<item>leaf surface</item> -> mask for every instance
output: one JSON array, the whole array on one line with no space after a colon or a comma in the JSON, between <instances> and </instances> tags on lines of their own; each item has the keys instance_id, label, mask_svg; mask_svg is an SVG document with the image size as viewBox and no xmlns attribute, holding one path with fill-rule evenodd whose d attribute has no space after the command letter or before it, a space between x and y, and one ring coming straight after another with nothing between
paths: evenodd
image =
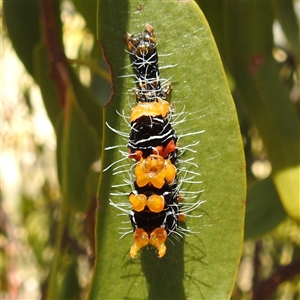
<instances>
[{"instance_id":1,"label":"leaf surface","mask_svg":"<svg viewBox=\"0 0 300 300\"><path fill-rule=\"evenodd\" d=\"M151 247L143 249L135 260L129 258L129 249L134 240L131 232L119 240L119 231L130 232L131 230L127 215L119 216L121 212L108 203L110 198L114 203L128 203L128 195L133 187L125 184L124 179L133 180L130 176L133 172L132 162L118 152L118 148L103 152L102 161L103 169L115 162L115 165L101 175L99 190L99 207L97 215L96 235L97 245L96 253L97 257L89 299L215 299L229 299L235 279L242 246L245 197L245 185L244 162L241 140L234 106L221 63L211 32L203 15L194 2L180 2L174 1L162 2L157 10L157 1L146 1L142 3L135 1L100 1L98 14L99 22L99 39L103 47L105 56L111 68L114 95L104 111L105 119L112 128L125 133L124 138L106 127L104 131L104 147L120 145L119 150L126 151L127 136L131 127L124 122L135 102L133 77L120 78L120 76L133 73L131 67L123 68L130 65L129 55L125 53L124 35L126 31L133 33L143 32L146 22L154 26L158 43L158 49L160 66L170 66L161 70L161 77L172 81L171 101L176 113L183 112L174 123L179 138L178 147L189 147L194 151L184 151L178 168L183 191L198 193L195 199L185 199L185 203L195 203L200 200L207 201L192 212L184 227L194 232L182 238L170 238L167 243L167 254L160 260ZM194 179L192 173L186 173L185 170L202 173ZM118 116L116 110L124 114L125 118ZM124 193L124 196L117 196L110 193ZM194 165L188 163L187 159L193 159ZM118 174L113 175L115 166ZM196 133L205 130L201 135ZM124 158L122 162L117 161Z\"/></svg>"}]
</instances>

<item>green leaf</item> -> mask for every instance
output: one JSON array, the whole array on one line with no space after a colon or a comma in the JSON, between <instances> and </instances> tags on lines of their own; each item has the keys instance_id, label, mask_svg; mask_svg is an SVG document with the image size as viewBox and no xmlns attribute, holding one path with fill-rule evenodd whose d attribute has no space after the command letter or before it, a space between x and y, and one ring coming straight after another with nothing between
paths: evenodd
<instances>
[{"instance_id":1,"label":"green leaf","mask_svg":"<svg viewBox=\"0 0 300 300\"><path fill-rule=\"evenodd\" d=\"M9 35L13 45L15 51L29 73L33 76L33 50L35 46L36 46L40 39L39 14L39 5L38 0L26 1L21 1L7 0L3 2L3 9L5 17L5 21Z\"/></svg>"},{"instance_id":2,"label":"green leaf","mask_svg":"<svg viewBox=\"0 0 300 300\"><path fill-rule=\"evenodd\" d=\"M300 192L299 194L300 188L300 166L294 166L296 167L287 168L283 170L276 173L273 177L275 183L283 205L287 213L291 217L299 223L300 223L300 212L299 208Z\"/></svg>"},{"instance_id":3,"label":"green leaf","mask_svg":"<svg viewBox=\"0 0 300 300\"><path fill-rule=\"evenodd\" d=\"M89 28L94 35L95 36L96 36L97 26L97 0L83 1L73 0L73 2L76 8L83 17L84 18L88 28Z\"/></svg>"},{"instance_id":4,"label":"green leaf","mask_svg":"<svg viewBox=\"0 0 300 300\"><path fill-rule=\"evenodd\" d=\"M64 199L69 207L79 211L85 211L89 206L91 200L91 196L88 192L88 184L89 172L91 165L98 158L99 152L99 148L98 139L95 131L89 124L85 116L78 106L75 94L70 89L69 99L61 117L61 122L58 123L57 136L57 156L59 173L61 178L62 191Z\"/></svg>"},{"instance_id":5,"label":"green leaf","mask_svg":"<svg viewBox=\"0 0 300 300\"><path fill-rule=\"evenodd\" d=\"M44 104L49 118L55 130L60 115L63 108L59 101L58 96L55 85L53 81L50 76L51 73L46 50L44 43L39 43L34 50L34 76L38 85L39 85L43 99Z\"/></svg>"},{"instance_id":6,"label":"green leaf","mask_svg":"<svg viewBox=\"0 0 300 300\"><path fill-rule=\"evenodd\" d=\"M110 96L111 89L110 88L110 83L105 75L108 74L108 68L103 58L102 51L97 41L95 41L93 49L91 54L92 62L89 62L89 65L93 63L93 67L91 68L92 76L92 80L89 89L97 100L99 105L103 106L108 100ZM74 5L78 11L84 18L88 28L93 34L96 40L97 25L97 0L85 1L81 1L73 0ZM97 66L98 72L95 72L95 68Z\"/></svg>"},{"instance_id":7,"label":"green leaf","mask_svg":"<svg viewBox=\"0 0 300 300\"><path fill-rule=\"evenodd\" d=\"M69 72L74 89L80 109L84 112L88 122L93 128L97 133L99 138L102 139L103 131L103 122L102 118L103 112L102 107L98 104L96 100L90 91L85 87L81 83L78 78L70 68L70 72Z\"/></svg>"},{"instance_id":8,"label":"green leaf","mask_svg":"<svg viewBox=\"0 0 300 300\"><path fill-rule=\"evenodd\" d=\"M146 1L142 3L135 1L99 1L99 39L103 46L106 59L110 65L114 90L113 96L105 111L105 119L111 127L129 134L130 128L123 118L116 114L116 109L126 116L130 115L130 108L135 105L135 95L131 90L134 86L132 78L119 78L125 74L133 74L131 67L123 69L130 64L129 55L125 53L124 35L126 31L134 33L142 32L146 23L153 25L156 33L161 66L176 65L167 69L162 69L162 78L171 78L172 86L171 101L177 114L184 110L184 115L178 118L179 124L174 127L180 137L179 147L188 146L200 140L200 143L192 147L197 153L186 151L180 159L185 160L193 158L198 167L192 166L190 171L201 172L201 177L193 180L203 180L203 183L191 184L182 182L182 190L199 192L199 198L192 201L207 200L200 208L192 212L192 216L203 215L202 217L188 217L185 226L195 233L178 240L170 238L167 243L167 254L160 260L153 249L144 248L135 260L130 259L129 252L134 236L130 234L119 240L119 227L130 227L126 216L117 216L121 212L109 204L109 198L116 203L128 202L126 195L130 193L130 186L112 187L124 183L132 164L127 158L115 165L120 167L121 174L113 175L113 166L101 175L99 191L99 208L97 214L96 236L97 246L96 253L97 257L89 299L121 299L125 298L146 299L229 299L234 284L242 246L244 213L245 185L244 160L240 135L234 106L214 40L204 16L194 2L161 2L158 10L157 1ZM126 151L126 140L105 127L104 147L122 145L120 149ZM102 162L104 168L122 158L116 149L103 151ZM110 192L124 192L125 196L110 196ZM184 134L197 132L205 129L205 133L183 136ZM170 26L170 20L176 20L176 25ZM178 168L183 170L185 165L183 161ZM122 169L120 165L129 164ZM162 54L173 54L166 57Z\"/></svg>"},{"instance_id":9,"label":"green leaf","mask_svg":"<svg viewBox=\"0 0 300 300\"><path fill-rule=\"evenodd\" d=\"M256 238L268 233L281 223L287 216L285 211L280 200L280 197L273 182L271 177L268 177L249 189L247 196L246 218L245 221L245 239Z\"/></svg>"},{"instance_id":10,"label":"green leaf","mask_svg":"<svg viewBox=\"0 0 300 300\"><path fill-rule=\"evenodd\" d=\"M66 299L70 300L75 299L73 300L79 299L80 293L80 287L78 283L78 276L77 272L78 266L76 262L72 262L65 271L63 279L61 284L61 288L59 296L59 299Z\"/></svg>"},{"instance_id":11,"label":"green leaf","mask_svg":"<svg viewBox=\"0 0 300 300\"><path fill-rule=\"evenodd\" d=\"M269 157L272 163L272 176L275 184L285 208L292 202L294 207L299 199L295 192L289 200L291 186L294 182L293 190L298 189L298 181L292 180L291 176L287 175L290 169L297 168L300 162L300 132L296 112L289 98L288 93L279 78L277 65L272 56L273 41L272 28L274 20L271 2L251 2L238 1L234 2L226 2L226 26L225 35L228 37L227 60L228 65L230 65L232 74L236 82L239 98L243 103L250 118L257 127L267 149ZM299 221L299 218L290 209L286 211L290 214L289 215ZM285 173L284 177L279 175Z\"/></svg>"},{"instance_id":12,"label":"green leaf","mask_svg":"<svg viewBox=\"0 0 300 300\"><path fill-rule=\"evenodd\" d=\"M200 0L196 0L196 1L200 8L203 12L208 22L218 47L218 49L221 55L221 59L222 57L223 59L226 42L225 38L224 33L222 29L224 25L224 19L223 21L224 15L224 1L212 1Z\"/></svg>"},{"instance_id":13,"label":"green leaf","mask_svg":"<svg viewBox=\"0 0 300 300\"><path fill-rule=\"evenodd\" d=\"M84 211L88 206L91 200L91 196L88 192L88 181L90 167L93 162L98 158L100 141L102 134L102 110L87 90L82 85L71 69L69 72L72 83L72 87L75 92L70 94L73 98L71 99L70 112L66 116L65 107L60 106L55 86L50 77L50 70L44 45L39 45L35 50L35 76L40 87L47 112L56 132L57 138L57 156L59 180L63 190L64 198L68 205L76 210Z\"/></svg>"}]
</instances>

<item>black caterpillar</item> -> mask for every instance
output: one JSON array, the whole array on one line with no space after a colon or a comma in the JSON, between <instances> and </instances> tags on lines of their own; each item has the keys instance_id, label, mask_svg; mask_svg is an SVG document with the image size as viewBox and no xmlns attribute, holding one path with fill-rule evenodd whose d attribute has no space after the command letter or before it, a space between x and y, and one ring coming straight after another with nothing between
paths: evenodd
<instances>
[{"instance_id":1,"label":"black caterpillar","mask_svg":"<svg viewBox=\"0 0 300 300\"><path fill-rule=\"evenodd\" d=\"M129 198L132 205L132 210L129 215L134 231L134 243L130 252L131 257L135 257L139 249L147 245L151 244L157 248L159 257L163 256L166 251L165 241L168 236L177 229L180 207L176 164L177 160L177 150L176 145L177 137L170 121L171 117L170 105L166 100L171 88L170 84L163 88L160 82L160 77L156 44L153 27L147 23L144 33L133 35L127 32L126 37L128 50L131 55L137 86L135 93L138 106L132 109L131 120L131 130L128 143L129 157L137 161L135 172L136 180L134 184L136 190L131 193Z\"/></svg>"},{"instance_id":2,"label":"black caterpillar","mask_svg":"<svg viewBox=\"0 0 300 300\"><path fill-rule=\"evenodd\" d=\"M203 202L185 203L188 208L182 209L182 195L186 195L192 198L197 198L202 191L192 192L179 191L183 182L198 183L192 179L199 174L188 169L191 165L198 166L188 160L180 162L189 166L181 168L181 180L178 182L178 157L199 142L186 146L179 151L177 143L179 139L176 134L171 121L173 110L168 100L172 85L168 82L161 83L160 78L156 40L153 27L147 24L143 33L137 34L126 33L125 37L135 74L135 86L136 106L132 108L130 119L130 132L127 145L128 150L125 159L130 158L136 162L130 169L134 169L134 182L125 179L125 185L133 185L133 190L129 195L129 202L116 204L111 201L112 205L129 215L134 234L134 241L129 254L133 259L140 249L150 244L157 249L159 257L163 257L166 252L165 240L173 233L180 237L188 231L179 226L177 222L185 220L185 215L198 207ZM114 129L107 124L111 130L123 136L128 136ZM107 167L104 171L119 162L118 160ZM130 205L130 211L121 207ZM186 134L191 135L202 133L202 131ZM116 167L116 174L122 172ZM122 192L113 195L123 196ZM119 146L105 148L111 149ZM121 184L113 187L123 186Z\"/></svg>"}]
</instances>

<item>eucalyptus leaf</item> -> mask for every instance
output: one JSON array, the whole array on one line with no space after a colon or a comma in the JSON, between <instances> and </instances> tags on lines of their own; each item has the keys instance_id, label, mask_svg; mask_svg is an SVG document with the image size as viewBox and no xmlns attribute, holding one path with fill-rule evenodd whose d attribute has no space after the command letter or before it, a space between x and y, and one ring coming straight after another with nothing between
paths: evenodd
<instances>
[{"instance_id":1,"label":"eucalyptus leaf","mask_svg":"<svg viewBox=\"0 0 300 300\"><path fill-rule=\"evenodd\" d=\"M33 54L34 47L37 45L40 40L39 13L39 4L38 0L26 1L17 1L7 0L3 2L3 9L5 16L5 20L7 27L8 32L13 45L14 49L30 75L34 76L33 65L34 65Z\"/></svg>"},{"instance_id":2,"label":"eucalyptus leaf","mask_svg":"<svg viewBox=\"0 0 300 300\"><path fill-rule=\"evenodd\" d=\"M268 177L255 185L249 189L247 196L246 218L245 221L245 239L256 238L268 233L277 227L287 216L282 204L280 197L273 182L271 177Z\"/></svg>"},{"instance_id":3,"label":"eucalyptus leaf","mask_svg":"<svg viewBox=\"0 0 300 300\"><path fill-rule=\"evenodd\" d=\"M47 54L45 46L43 43L39 43L34 49L34 76L38 85L39 85L43 99L44 104L49 118L55 130L56 129L56 125L58 121L63 108L61 104L59 103L58 94L54 83L51 79L50 73L51 73Z\"/></svg>"},{"instance_id":4,"label":"eucalyptus leaf","mask_svg":"<svg viewBox=\"0 0 300 300\"><path fill-rule=\"evenodd\" d=\"M288 214L290 216L300 224L300 170L300 166L294 166L296 167L287 168L281 171L276 173L273 178L277 188L282 201L282 203Z\"/></svg>"},{"instance_id":5,"label":"eucalyptus leaf","mask_svg":"<svg viewBox=\"0 0 300 300\"><path fill-rule=\"evenodd\" d=\"M88 194L88 186L87 179L91 164L98 159L100 140L102 133L102 124L101 119L102 115L102 111L87 89L83 87L74 73L70 70L69 72L72 83L71 89L74 88L75 93L70 93L71 101L69 113L66 113L66 107L61 106L58 99L55 85L50 79L50 70L44 45L39 45L35 50L35 64L34 73L41 90L47 112L56 132L57 138L57 164L59 180L63 190L64 198L68 205L76 210L84 211L89 205L92 195Z\"/></svg>"},{"instance_id":6,"label":"eucalyptus leaf","mask_svg":"<svg viewBox=\"0 0 300 300\"><path fill-rule=\"evenodd\" d=\"M113 95L105 110L105 120L114 131L125 132L124 138L106 127L104 134L104 147L120 145L119 150L126 151L126 144L130 129L126 121L135 102L133 77L121 78L124 74L133 74L129 57L124 50L125 46L124 37L125 32L138 33L143 31L146 23L150 23L155 29L161 66L170 66L161 71L162 78L171 78L172 84L171 101L176 113L184 112L178 119L175 128L180 138L178 148L191 147L193 151L186 151L178 168L183 168L188 159L193 159L192 171L201 173L198 179L204 183L192 184L182 178L182 190L198 192L198 199L186 199L186 202L206 201L187 218L185 227L192 232L182 239L169 238L166 255L159 260L153 248L143 248L139 257L133 260L129 257L130 246L133 242L133 235L129 234L119 240L119 227L127 227L128 233L131 231L128 216L118 216L121 212L109 204L109 199L116 203L127 202L131 187L122 185L129 174L133 174L132 162L118 152L118 148L104 151L102 158L103 169L115 162L115 167L119 167L117 175L113 175L113 166L101 174L99 189L99 208L97 214L96 237L96 261L89 299L122 299L126 298L145 299L229 299L234 284L242 247L245 200L245 186L244 159L239 129L234 106L214 40L204 16L194 2L179 2L175 1L161 2L157 10L157 1L99 1L99 39L104 50L104 55L111 68L113 88ZM117 191L125 196L116 196L109 194ZM123 114L124 118L117 115L116 110ZM201 135L195 133L205 130Z\"/></svg>"},{"instance_id":7,"label":"eucalyptus leaf","mask_svg":"<svg viewBox=\"0 0 300 300\"><path fill-rule=\"evenodd\" d=\"M60 180L62 187L63 199L67 204L67 206L77 211L86 211L93 196L88 193L89 189L87 180L89 177L89 171L92 163L95 162L99 154L99 144L97 135L94 129L89 124L83 112L81 111L74 94L70 92L70 97L62 114L57 130L57 153L58 169L60 176Z\"/></svg>"}]
</instances>

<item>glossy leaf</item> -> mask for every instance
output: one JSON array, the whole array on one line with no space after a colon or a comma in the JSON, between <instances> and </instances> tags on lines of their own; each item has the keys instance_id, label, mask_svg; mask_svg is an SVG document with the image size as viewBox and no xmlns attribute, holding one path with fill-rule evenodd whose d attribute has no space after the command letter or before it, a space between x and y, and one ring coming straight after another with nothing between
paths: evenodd
<instances>
[{"instance_id":1,"label":"glossy leaf","mask_svg":"<svg viewBox=\"0 0 300 300\"><path fill-rule=\"evenodd\" d=\"M143 249L139 257L133 260L129 257L130 246L133 242L133 235L129 234L120 240L118 227L126 227L131 231L127 216L120 217L117 209L109 204L109 198L116 203L128 202L126 195L130 192L130 186L121 186L128 175L134 172L130 170L132 163L125 158L123 162L116 162L122 158L117 149L104 151L102 159L103 169L113 163L120 167L118 174L114 176L112 167L101 175L96 232L97 246L96 253L97 257L89 299L118 299L125 298L146 299L229 299L234 282L241 252L243 231L245 188L244 161L241 141L234 106L214 41L206 20L194 2L162 2L157 10L157 1L146 1L142 4L136 1L99 1L99 38L111 70L114 94L105 111L105 119L113 129L129 134L130 128L123 118L116 114L116 110L129 117L131 107L135 105L133 78L119 78L125 74L133 74L131 67L123 68L131 63L125 51L124 35L126 31L137 33L143 31L145 23L149 23L155 27L161 66L174 66L162 70L162 78L171 78L172 86L171 101L177 113L185 112L177 121L184 120L174 127L180 137L179 147L189 146L197 152L186 151L181 160L193 158L196 165L191 166L191 171L200 172L202 176L193 180L203 180L203 183L193 184L183 182L182 189L199 192L198 200L206 200L205 204L193 212L193 216L202 215L202 217L189 217L185 225L194 232L183 239L170 239L167 244L167 253L162 259L158 259L154 249ZM126 151L127 137L123 138L105 127L104 147L121 145L120 150ZM124 192L124 196L109 195L115 191ZM185 166L183 161L179 166L179 170ZM206 131L201 134L192 134L202 130ZM170 27L170 20L174 20L174 25ZM197 140L201 143L191 147Z\"/></svg>"}]
</instances>

